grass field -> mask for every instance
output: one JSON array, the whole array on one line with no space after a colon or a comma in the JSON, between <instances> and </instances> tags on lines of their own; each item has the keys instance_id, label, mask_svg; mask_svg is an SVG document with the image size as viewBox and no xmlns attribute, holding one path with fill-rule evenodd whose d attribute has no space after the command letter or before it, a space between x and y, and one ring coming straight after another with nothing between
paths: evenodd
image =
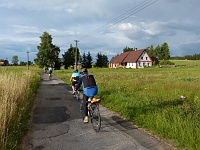
<instances>
[{"instance_id":1,"label":"grass field","mask_svg":"<svg viewBox=\"0 0 200 150\"><path fill-rule=\"evenodd\" d=\"M20 149L21 140L28 130L28 122L30 118L30 112L32 108L32 104L38 89L40 80L39 75L35 71L39 69L34 67L34 71L27 71L27 67L0 67L0 149L3 150L9 150L13 149L16 150Z\"/></svg>"},{"instance_id":2,"label":"grass field","mask_svg":"<svg viewBox=\"0 0 200 150\"><path fill-rule=\"evenodd\" d=\"M199 93L200 85L200 61L173 61L178 66L174 68L155 68L133 69L89 69L90 73L94 74L99 88L99 92L98 95L104 98L101 104L113 111L116 112L128 120L132 121L133 123L172 144L178 148L183 148L196 150L200 148L200 91ZM62 71L55 71L54 74L70 85L69 79L73 70L66 70ZM181 95L185 97L185 99L180 99Z\"/></svg>"},{"instance_id":3,"label":"grass field","mask_svg":"<svg viewBox=\"0 0 200 150\"><path fill-rule=\"evenodd\" d=\"M173 68L158 68L158 67L139 69L103 69L99 68L89 69L89 73L94 74L99 88L99 93L97 94L105 99L101 103L102 105L119 114L128 120L132 121L136 125L157 136L178 148L183 148L192 150L196 150L200 149L200 94L200 61L177 61L173 60L177 67ZM38 73L36 72L44 70L31 66L28 72L26 67L0 67L0 145L0 149L10 150L11 149L20 149L20 144L21 140L28 130L28 121L30 117L30 112L39 84L40 79ZM73 70L54 70L53 74L71 85L69 80ZM181 95L185 97L185 99L180 99Z\"/></svg>"}]
</instances>

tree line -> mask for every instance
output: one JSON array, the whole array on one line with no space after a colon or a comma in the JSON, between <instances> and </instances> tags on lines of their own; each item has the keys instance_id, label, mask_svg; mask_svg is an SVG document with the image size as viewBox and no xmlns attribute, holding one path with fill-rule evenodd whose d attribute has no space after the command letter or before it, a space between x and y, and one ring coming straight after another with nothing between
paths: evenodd
<instances>
[{"instance_id":1,"label":"tree line","mask_svg":"<svg viewBox=\"0 0 200 150\"><path fill-rule=\"evenodd\" d=\"M72 68L76 67L76 65L86 68L99 67L108 67L108 57L102 53L98 53L96 56L96 61L94 61L92 56L90 52L85 53L85 52L81 55L78 47L73 47L71 44L68 50L62 54L64 60L61 65L61 58L60 60L59 56L60 52L60 48L52 43L52 39L53 39L49 33L48 32L44 32L40 37L41 41L39 45L38 47L37 45L38 53L35 55L37 56L34 60L35 64L42 68L47 68L51 66L55 69L60 69L61 66L62 65L64 65L65 69ZM169 59L174 60L186 60L184 59L193 60L200 60L200 54L188 55L182 57L178 56L172 57L170 55L170 51L167 43L166 42L161 45L162 46L158 45L158 46L154 48L153 44L146 48L147 53L151 56L149 57L154 57L167 63ZM27 65L27 62L22 61L18 64L18 56L14 55L12 58L12 64L9 64L8 60L0 59L0 62L4 62L3 65L5 66L12 65L19 65L23 66ZM133 48L125 47L122 52L137 50L137 48ZM34 63L28 60L28 64L31 65Z\"/></svg>"},{"instance_id":2,"label":"tree line","mask_svg":"<svg viewBox=\"0 0 200 150\"><path fill-rule=\"evenodd\" d=\"M178 56L171 57L170 59L175 60L200 60L200 54L195 54L193 55L187 55L182 57Z\"/></svg>"},{"instance_id":3,"label":"tree line","mask_svg":"<svg viewBox=\"0 0 200 150\"><path fill-rule=\"evenodd\" d=\"M22 61L19 62L18 56L16 55L15 54L12 58L11 63L11 65L7 59L0 59L0 62L3 62L2 66L18 66L18 65L22 66L26 66L28 62L29 65L32 65L34 63L30 61L26 62Z\"/></svg>"},{"instance_id":4,"label":"tree line","mask_svg":"<svg viewBox=\"0 0 200 150\"><path fill-rule=\"evenodd\" d=\"M38 53L36 54L37 58L34 59L34 62L42 68L47 68L51 66L52 67L55 69L60 69L61 65L61 61L59 57L60 49L60 48L53 44L52 43L52 39L51 34L50 36L48 32L44 32L42 36L40 36L41 42L39 46L37 46L38 49ZM88 68L92 68L92 67L94 63L93 58L89 51L86 55L85 51L81 57L81 55L79 50L80 49L71 45L70 45L69 49L63 54L62 54L64 61L62 62L65 68L66 69L75 67L75 65L78 65L82 67ZM108 58L106 55L99 53L98 53L96 57L97 57L95 64L96 67L107 67L109 60L108 62Z\"/></svg>"}]
</instances>

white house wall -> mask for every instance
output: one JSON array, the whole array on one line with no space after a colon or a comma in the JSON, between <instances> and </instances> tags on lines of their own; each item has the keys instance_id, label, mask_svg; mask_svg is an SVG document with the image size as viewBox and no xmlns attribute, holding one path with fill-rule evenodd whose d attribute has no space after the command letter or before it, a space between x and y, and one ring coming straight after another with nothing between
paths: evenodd
<instances>
[{"instance_id":1,"label":"white house wall","mask_svg":"<svg viewBox=\"0 0 200 150\"><path fill-rule=\"evenodd\" d=\"M138 63L137 67L139 68L150 67L152 66L152 62L149 56L146 52L143 52L143 53L139 59L138 58L137 65Z\"/></svg>"},{"instance_id":2,"label":"white house wall","mask_svg":"<svg viewBox=\"0 0 200 150\"><path fill-rule=\"evenodd\" d=\"M151 67L152 66L152 62L149 56L145 51L141 56L136 63L127 63L126 68L138 68Z\"/></svg>"},{"instance_id":3,"label":"white house wall","mask_svg":"<svg viewBox=\"0 0 200 150\"><path fill-rule=\"evenodd\" d=\"M127 63L126 68L137 68L136 65L136 63Z\"/></svg>"}]
</instances>

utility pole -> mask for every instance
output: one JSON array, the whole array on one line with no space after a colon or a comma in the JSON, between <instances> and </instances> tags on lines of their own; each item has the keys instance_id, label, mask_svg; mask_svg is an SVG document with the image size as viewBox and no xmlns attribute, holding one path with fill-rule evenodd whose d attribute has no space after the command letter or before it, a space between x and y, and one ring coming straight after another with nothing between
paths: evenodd
<instances>
[{"instance_id":1,"label":"utility pole","mask_svg":"<svg viewBox=\"0 0 200 150\"><path fill-rule=\"evenodd\" d=\"M29 52L27 50L27 68L29 71Z\"/></svg>"},{"instance_id":2,"label":"utility pole","mask_svg":"<svg viewBox=\"0 0 200 150\"><path fill-rule=\"evenodd\" d=\"M75 69L77 69L77 45L79 41L77 40L73 40L76 42L76 46L75 59Z\"/></svg>"}]
</instances>

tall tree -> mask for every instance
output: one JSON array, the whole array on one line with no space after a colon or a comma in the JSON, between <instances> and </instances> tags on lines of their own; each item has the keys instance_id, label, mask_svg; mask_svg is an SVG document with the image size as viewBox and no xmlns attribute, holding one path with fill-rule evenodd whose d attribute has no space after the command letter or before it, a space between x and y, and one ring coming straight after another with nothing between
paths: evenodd
<instances>
[{"instance_id":1,"label":"tall tree","mask_svg":"<svg viewBox=\"0 0 200 150\"><path fill-rule=\"evenodd\" d=\"M18 57L19 56L15 55L12 57L12 61L13 65L17 66L18 64L18 60L19 62Z\"/></svg>"},{"instance_id":2,"label":"tall tree","mask_svg":"<svg viewBox=\"0 0 200 150\"><path fill-rule=\"evenodd\" d=\"M163 56L162 54L162 59L167 60L169 60L170 56L169 48L167 43L166 42L161 45L161 49Z\"/></svg>"},{"instance_id":3,"label":"tall tree","mask_svg":"<svg viewBox=\"0 0 200 150\"><path fill-rule=\"evenodd\" d=\"M157 53L156 48L155 50L152 44L151 46L146 48L147 53L152 57L157 57Z\"/></svg>"},{"instance_id":4,"label":"tall tree","mask_svg":"<svg viewBox=\"0 0 200 150\"><path fill-rule=\"evenodd\" d=\"M92 59L93 59L89 51L86 58L87 62L86 60L86 68L92 68L92 63L93 63Z\"/></svg>"},{"instance_id":5,"label":"tall tree","mask_svg":"<svg viewBox=\"0 0 200 150\"><path fill-rule=\"evenodd\" d=\"M44 32L42 36L40 36L41 42L39 46L37 46L37 47L39 51L36 55L37 57L38 58L34 59L35 63L41 67L41 68L43 67L47 67L52 66L50 67L55 67L56 62L58 62L59 58L60 48L52 44L52 39L51 34L50 36L48 32Z\"/></svg>"},{"instance_id":6,"label":"tall tree","mask_svg":"<svg viewBox=\"0 0 200 150\"><path fill-rule=\"evenodd\" d=\"M162 53L163 53L159 44L155 49L155 50L157 53L157 57L160 61L161 59L162 61L163 55Z\"/></svg>"},{"instance_id":7,"label":"tall tree","mask_svg":"<svg viewBox=\"0 0 200 150\"><path fill-rule=\"evenodd\" d=\"M87 58L85 52L84 52L82 56L82 59L81 64L83 68L87 68Z\"/></svg>"},{"instance_id":8,"label":"tall tree","mask_svg":"<svg viewBox=\"0 0 200 150\"><path fill-rule=\"evenodd\" d=\"M96 66L99 67L103 68L101 67L107 67L108 63L108 57L105 55L100 54L102 53L98 53L97 56Z\"/></svg>"},{"instance_id":9,"label":"tall tree","mask_svg":"<svg viewBox=\"0 0 200 150\"><path fill-rule=\"evenodd\" d=\"M66 69L71 66L73 66L74 68L75 63L76 49L76 47L72 47L72 45L70 45L70 48L62 55L64 59L64 61L65 69ZM77 49L77 64L79 61L80 57L80 53L78 47Z\"/></svg>"}]
</instances>

